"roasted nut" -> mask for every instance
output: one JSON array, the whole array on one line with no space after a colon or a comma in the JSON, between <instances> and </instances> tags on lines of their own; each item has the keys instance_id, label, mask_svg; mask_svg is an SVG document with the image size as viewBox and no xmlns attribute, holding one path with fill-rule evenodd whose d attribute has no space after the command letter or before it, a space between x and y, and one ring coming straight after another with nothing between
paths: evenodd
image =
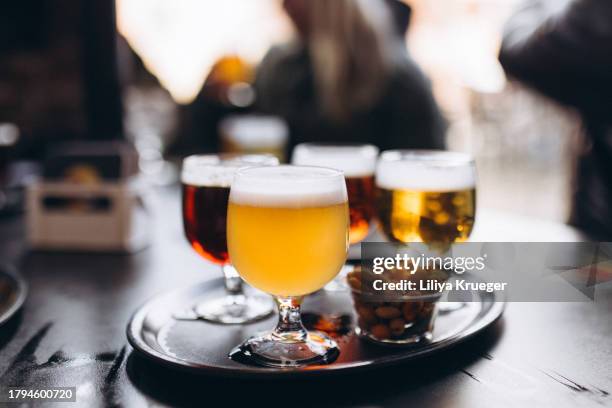
<instances>
[{"instance_id":1,"label":"roasted nut","mask_svg":"<svg viewBox=\"0 0 612 408\"><path fill-rule=\"evenodd\" d=\"M374 323L377 321L376 315L373 309L369 307L365 306L358 306L357 309L358 314L360 318L364 321L369 324Z\"/></svg>"},{"instance_id":2,"label":"roasted nut","mask_svg":"<svg viewBox=\"0 0 612 408\"><path fill-rule=\"evenodd\" d=\"M408 322L412 322L416 319L417 313L415 309L414 304L413 302L405 302L402 308L402 312L404 319Z\"/></svg>"},{"instance_id":3,"label":"roasted nut","mask_svg":"<svg viewBox=\"0 0 612 408\"><path fill-rule=\"evenodd\" d=\"M389 306L383 306L376 308L375 312L377 317L384 319L393 319L398 317L402 315L401 314L400 310L395 307Z\"/></svg>"},{"instance_id":4,"label":"roasted nut","mask_svg":"<svg viewBox=\"0 0 612 408\"><path fill-rule=\"evenodd\" d=\"M397 318L392 320L389 324L389 328L393 336L399 336L403 334L405 330L405 321L401 318Z\"/></svg>"},{"instance_id":5,"label":"roasted nut","mask_svg":"<svg viewBox=\"0 0 612 408\"><path fill-rule=\"evenodd\" d=\"M384 339L389 338L391 334L389 327L383 324L377 324L373 326L372 326L370 330L371 334L375 337L377 338Z\"/></svg>"},{"instance_id":6,"label":"roasted nut","mask_svg":"<svg viewBox=\"0 0 612 408\"><path fill-rule=\"evenodd\" d=\"M411 280L413 277L412 273L408 270L402 270L404 269L397 271L393 277L394 281L399 282L397 281L406 280Z\"/></svg>"},{"instance_id":7,"label":"roasted nut","mask_svg":"<svg viewBox=\"0 0 612 408\"><path fill-rule=\"evenodd\" d=\"M435 307L435 303L431 302L424 302L422 306L419 311L419 317L423 319L426 319L430 317L430 316L433 312Z\"/></svg>"}]
</instances>

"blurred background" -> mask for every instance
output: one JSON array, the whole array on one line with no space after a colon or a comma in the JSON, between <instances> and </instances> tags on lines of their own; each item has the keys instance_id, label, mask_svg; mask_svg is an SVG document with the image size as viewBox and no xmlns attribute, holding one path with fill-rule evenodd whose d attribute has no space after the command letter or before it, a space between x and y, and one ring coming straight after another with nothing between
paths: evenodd
<instances>
[{"instance_id":1,"label":"blurred background","mask_svg":"<svg viewBox=\"0 0 612 408\"><path fill-rule=\"evenodd\" d=\"M288 128L273 116L250 122L246 115L257 111L256 83L261 62L272 45L289 42L298 34L280 0L127 0L84 2L76 0L26 0L4 5L0 20L0 144L2 151L2 178L5 190L0 197L0 208L10 208L10 186L22 184L41 173L40 163L49 158L49 150L63 142L73 140L129 140L136 149L139 170L154 184L167 184L176 180L178 158L194 152L225 150L269 150L286 159L296 128L290 121ZM446 123L445 141L447 148L475 155L479 169L478 205L565 223L569 214L571 177L574 165L572 152L582 133L576 114L508 79L498 60L504 24L519 4L517 0L406 0L398 15L407 21L404 47L409 57L431 82L433 94Z\"/></svg>"},{"instance_id":2,"label":"blurred background","mask_svg":"<svg viewBox=\"0 0 612 408\"><path fill-rule=\"evenodd\" d=\"M508 80L498 61L498 56L504 24L519 4L518 0L407 0L413 11L406 44L414 58L431 80L436 98L450 124L447 136L447 148L475 154L480 170L479 205L565 222L569 214L570 180L573 163L570 155L571 143L580 130L579 122L565 109ZM174 4L161 0L118 0L117 5L118 29L177 103L186 104L193 101L214 64L224 57L236 56L255 66L273 44L287 41L293 33L291 23L282 11L279 0L235 0L222 2L189 0Z\"/></svg>"}]
</instances>

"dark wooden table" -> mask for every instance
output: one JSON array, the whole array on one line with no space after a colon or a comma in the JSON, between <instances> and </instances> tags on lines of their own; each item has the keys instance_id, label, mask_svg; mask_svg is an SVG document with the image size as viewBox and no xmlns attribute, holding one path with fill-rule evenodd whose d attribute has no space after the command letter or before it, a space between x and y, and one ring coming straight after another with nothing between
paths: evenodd
<instances>
[{"instance_id":1,"label":"dark wooden table","mask_svg":"<svg viewBox=\"0 0 612 408\"><path fill-rule=\"evenodd\" d=\"M293 405L314 405L448 407L612 406L612 284L597 286L595 303L516 303L508 305L505 315L497 324L471 341L436 356L405 365L356 375L300 381L240 381L192 376L162 368L137 356L126 342L125 327L133 311L148 298L160 292L218 276L218 272L197 256L186 243L182 233L177 190L159 190L153 205L154 236L151 247L133 256L28 252L24 240L24 226L21 219L0 220L0 261L15 263L29 284L30 293L22 312L0 329L0 385L28 387L77 386L77 403L65 406L93 407L100 406L226 406ZM482 210L474 240L517 241L572 241L581 237L569 227Z\"/></svg>"}]
</instances>

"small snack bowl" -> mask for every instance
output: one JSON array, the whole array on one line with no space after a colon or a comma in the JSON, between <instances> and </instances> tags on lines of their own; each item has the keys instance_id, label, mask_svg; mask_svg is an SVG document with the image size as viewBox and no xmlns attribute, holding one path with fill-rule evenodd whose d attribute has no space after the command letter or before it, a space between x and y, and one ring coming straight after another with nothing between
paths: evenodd
<instances>
[{"instance_id":1,"label":"small snack bowl","mask_svg":"<svg viewBox=\"0 0 612 408\"><path fill-rule=\"evenodd\" d=\"M357 317L357 324L355 330L358 335L367 340L386 345L412 345L431 341L434 324L437 313L437 304L442 294L436 293L423 293L419 291L413 291L397 296L387 297L362 291L362 276L359 268L357 268L348 274L347 280L351 289L352 297Z\"/></svg>"}]
</instances>

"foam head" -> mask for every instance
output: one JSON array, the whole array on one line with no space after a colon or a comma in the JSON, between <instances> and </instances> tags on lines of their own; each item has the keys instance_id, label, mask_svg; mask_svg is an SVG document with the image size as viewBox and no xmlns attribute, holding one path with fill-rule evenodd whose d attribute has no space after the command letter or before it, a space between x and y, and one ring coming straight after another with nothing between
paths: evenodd
<instances>
[{"instance_id":1,"label":"foam head","mask_svg":"<svg viewBox=\"0 0 612 408\"><path fill-rule=\"evenodd\" d=\"M289 132L287 124L281 119L274 116L252 115L230 115L219 124L220 133L224 136L223 137L244 148L270 148L282 146L287 142Z\"/></svg>"},{"instance_id":2,"label":"foam head","mask_svg":"<svg viewBox=\"0 0 612 408\"><path fill-rule=\"evenodd\" d=\"M292 163L298 165L304 165L328 167L343 171L346 177L353 177L372 176L375 171L379 149L372 145L362 144L350 144L342 145L310 143L305 143L297 146L293 152Z\"/></svg>"},{"instance_id":3,"label":"foam head","mask_svg":"<svg viewBox=\"0 0 612 408\"><path fill-rule=\"evenodd\" d=\"M182 183L190 185L199 186L229 187L231 184L237 171L246 167L269 166L273 166L278 164L278 160L275 156L263 154L259 155L222 154L220 155L196 155L187 157L183 162L183 166L181 176Z\"/></svg>"},{"instance_id":4,"label":"foam head","mask_svg":"<svg viewBox=\"0 0 612 408\"><path fill-rule=\"evenodd\" d=\"M399 151L387 151L382 154L377 166L376 175L376 183L379 187L391 190L410 190L440 192L448 192L475 188L476 180L474 160L468 155L461 153L441 151Z\"/></svg>"},{"instance_id":5,"label":"foam head","mask_svg":"<svg viewBox=\"0 0 612 408\"><path fill-rule=\"evenodd\" d=\"M294 208L327 206L347 202L346 184L342 172L334 169L319 167L283 165L283 166L251 168L239 171L232 185L230 195L230 202L238 204L263 207L287 207Z\"/></svg>"}]
</instances>

